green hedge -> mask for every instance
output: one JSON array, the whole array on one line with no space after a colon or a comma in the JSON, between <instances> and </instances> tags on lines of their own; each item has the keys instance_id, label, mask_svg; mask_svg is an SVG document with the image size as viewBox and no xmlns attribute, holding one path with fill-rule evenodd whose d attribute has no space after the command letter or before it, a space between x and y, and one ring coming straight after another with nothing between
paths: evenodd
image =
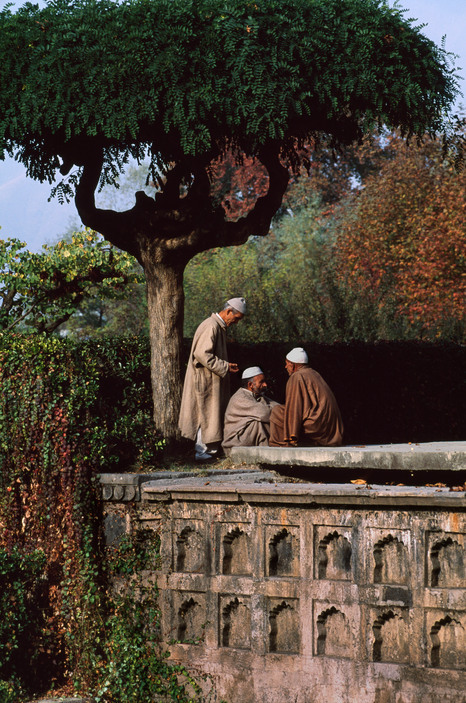
<instances>
[{"instance_id":1,"label":"green hedge","mask_svg":"<svg viewBox=\"0 0 466 703\"><path fill-rule=\"evenodd\" d=\"M75 342L54 337L48 338L38 335L25 336L0 334L0 380L2 392L0 402L0 463L10 469L25 462L30 466L41 465L43 471L47 472L60 454L60 461L70 465L80 457L91 462L96 471L118 471L131 465L137 469L153 460L159 447L154 439L152 418L148 343L146 338L123 338Z\"/></svg>"},{"instance_id":2,"label":"green hedge","mask_svg":"<svg viewBox=\"0 0 466 703\"><path fill-rule=\"evenodd\" d=\"M41 550L35 550L30 553L24 553L16 547L11 550L0 549L0 684L0 702L3 698L8 700L8 694L20 693L21 681L33 677L39 690L43 681L43 669L44 655L48 648L50 637L46 627L43 574L45 566L45 553ZM9 689L5 683L12 682Z\"/></svg>"}]
</instances>

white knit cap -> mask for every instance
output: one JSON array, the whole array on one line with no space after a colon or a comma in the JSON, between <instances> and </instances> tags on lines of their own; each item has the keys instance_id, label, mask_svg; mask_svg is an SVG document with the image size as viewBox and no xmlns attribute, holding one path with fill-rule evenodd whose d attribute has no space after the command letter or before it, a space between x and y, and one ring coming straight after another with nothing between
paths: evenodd
<instances>
[{"instance_id":1,"label":"white knit cap","mask_svg":"<svg viewBox=\"0 0 466 703\"><path fill-rule=\"evenodd\" d=\"M301 346L293 349L286 355L286 359L293 363L302 364L308 364L308 356L305 350Z\"/></svg>"},{"instance_id":2,"label":"white knit cap","mask_svg":"<svg viewBox=\"0 0 466 703\"><path fill-rule=\"evenodd\" d=\"M243 371L242 375L242 379L245 380L261 374L263 374L263 372L260 367L256 366L255 366L247 368Z\"/></svg>"},{"instance_id":3,"label":"white knit cap","mask_svg":"<svg viewBox=\"0 0 466 703\"><path fill-rule=\"evenodd\" d=\"M240 313L244 315L246 314L246 301L244 297L237 297L231 299L227 301L227 304L233 308Z\"/></svg>"}]
</instances>

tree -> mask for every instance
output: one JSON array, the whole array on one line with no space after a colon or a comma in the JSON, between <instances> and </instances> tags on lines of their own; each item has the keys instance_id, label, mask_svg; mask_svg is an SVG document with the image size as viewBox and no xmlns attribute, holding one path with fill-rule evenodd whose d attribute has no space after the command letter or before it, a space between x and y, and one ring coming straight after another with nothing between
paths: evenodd
<instances>
[{"instance_id":1,"label":"tree","mask_svg":"<svg viewBox=\"0 0 466 703\"><path fill-rule=\"evenodd\" d=\"M93 297L98 290L101 300L111 300L125 294L127 285L138 282L138 274L134 269L134 259L103 241L97 233L87 230L72 235L69 241L60 241L54 246L43 246L41 253L34 253L25 249L26 244L15 239L0 240L0 330L6 331L30 327L39 332L51 333L77 312L85 301Z\"/></svg>"},{"instance_id":2,"label":"tree","mask_svg":"<svg viewBox=\"0 0 466 703\"><path fill-rule=\"evenodd\" d=\"M337 143L349 143L375 126L399 127L407 136L442 130L444 115L458 91L456 76L445 50L434 45L400 11L379 0L239 0L126 0L55 0L42 10L29 3L13 14L9 5L0 14L0 153L15 154L33 178L52 181L58 170L69 179L57 185L59 197L74 192L77 209L84 223L139 260L146 276L152 357L151 369L156 427L168 438L176 437L180 390L180 355L183 315L182 277L185 266L195 254L211 248L243 244L250 235L266 236L272 217L280 206L292 169L300 168L300 147L325 135ZM211 195L209 167L229 150L239 157L256 157L268 171L268 190L242 218L232 222ZM99 185L114 181L130 156L138 159L150 154L153 181L159 179L160 190L153 199L139 191L133 208L120 213L95 207L95 192Z\"/></svg>"},{"instance_id":3,"label":"tree","mask_svg":"<svg viewBox=\"0 0 466 703\"><path fill-rule=\"evenodd\" d=\"M422 145L409 147L399 135L393 134L386 138L385 149L390 155L381 166L380 172L367 178L361 191L351 196L340 212L337 227L338 232L337 267L340 279L348 281L351 287L361 292L380 309L392 308L393 314L407 321L416 335L424 337L450 336L464 342L466 285L466 228L464 215L466 206L466 175L464 171L458 172L449 158L445 158L442 142L427 138Z\"/></svg>"}]
</instances>

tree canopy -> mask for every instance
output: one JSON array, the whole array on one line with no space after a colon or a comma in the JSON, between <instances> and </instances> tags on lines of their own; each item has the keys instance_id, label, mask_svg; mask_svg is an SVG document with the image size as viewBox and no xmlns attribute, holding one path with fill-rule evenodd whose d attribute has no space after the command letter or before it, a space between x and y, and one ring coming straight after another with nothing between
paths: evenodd
<instances>
[{"instance_id":1,"label":"tree canopy","mask_svg":"<svg viewBox=\"0 0 466 703\"><path fill-rule=\"evenodd\" d=\"M82 165L87 152L98 144L105 148L104 178L112 179L117 157L138 156L146 146L159 166L187 157L206 155L213 159L231 145L250 155L277 139L292 160L297 141L324 130L347 142L375 124L385 124L419 135L441 129L444 114L457 93L457 82L446 51L421 34L422 26L413 26L399 7L391 8L382 0L265 0L261 2L212 0L55 0L44 8L28 3L14 14L8 5L0 14L0 149L18 154L34 178L53 180L60 156L65 171L71 163Z\"/></svg>"},{"instance_id":2,"label":"tree canopy","mask_svg":"<svg viewBox=\"0 0 466 703\"><path fill-rule=\"evenodd\" d=\"M464 302L466 298L466 227L464 215L466 204L466 175L464 171L457 172L451 160L444 158L439 140L427 140L419 147L409 149L399 135L393 134L386 139L385 150L391 155L382 165L379 172L368 177L362 190L352 194L337 216L338 246L335 253L338 275L379 308L387 307L391 300L394 313L406 319L417 334L425 336L440 336L445 328L456 329L456 335L464 342L466 315Z\"/></svg>"}]
</instances>

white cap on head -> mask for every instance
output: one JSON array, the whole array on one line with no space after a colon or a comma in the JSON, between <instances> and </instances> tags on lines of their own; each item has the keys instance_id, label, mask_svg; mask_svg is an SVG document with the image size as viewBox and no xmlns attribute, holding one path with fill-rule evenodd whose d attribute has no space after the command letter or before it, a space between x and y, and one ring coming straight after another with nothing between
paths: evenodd
<instances>
[{"instance_id":1,"label":"white cap on head","mask_svg":"<svg viewBox=\"0 0 466 703\"><path fill-rule=\"evenodd\" d=\"M244 297L237 297L231 299L227 301L227 304L235 309L235 310L244 315L246 314L246 301Z\"/></svg>"},{"instance_id":2,"label":"white cap on head","mask_svg":"<svg viewBox=\"0 0 466 703\"><path fill-rule=\"evenodd\" d=\"M308 364L308 356L305 350L301 346L293 349L286 355L286 359L293 363L302 364Z\"/></svg>"},{"instance_id":3,"label":"white cap on head","mask_svg":"<svg viewBox=\"0 0 466 703\"><path fill-rule=\"evenodd\" d=\"M247 368L243 371L242 375L242 379L244 380L252 378L258 375L263 374L263 372L260 367L256 366L255 366Z\"/></svg>"}]
</instances>

